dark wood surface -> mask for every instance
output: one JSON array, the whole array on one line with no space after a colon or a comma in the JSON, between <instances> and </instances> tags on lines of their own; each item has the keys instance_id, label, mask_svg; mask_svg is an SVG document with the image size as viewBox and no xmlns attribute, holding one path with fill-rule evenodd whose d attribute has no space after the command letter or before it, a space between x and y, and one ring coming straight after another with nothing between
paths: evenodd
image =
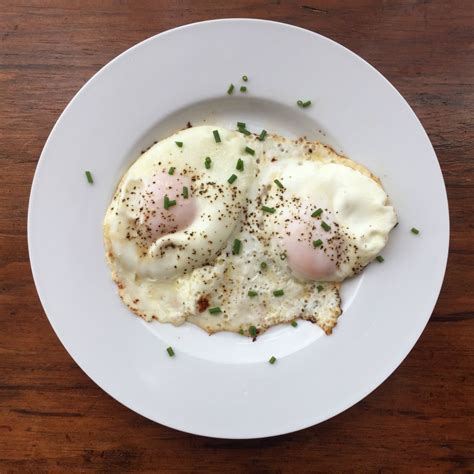
<instances>
[{"instance_id":1,"label":"dark wood surface","mask_svg":"<svg viewBox=\"0 0 474 474\"><path fill-rule=\"evenodd\" d=\"M320 0L172 1L42 1L0 0L0 471L40 472L47 470L87 470L212 472L235 471L265 472L332 471L406 471L429 472L474 470L474 294L473 172L474 164L474 3L470 0L432 1L414 0L333 2ZM354 407L323 424L297 433L265 440L237 441L210 439L181 433L154 423L126 409L103 392L76 366L53 332L45 316L35 290L28 261L26 223L29 191L39 154L56 119L76 91L103 65L128 47L159 32L190 22L223 17L255 17L287 22L324 34L355 51L381 71L408 100L427 130L439 158L448 189L451 217L451 247L447 273L441 296L424 334L400 368L378 389Z\"/></svg>"}]
</instances>

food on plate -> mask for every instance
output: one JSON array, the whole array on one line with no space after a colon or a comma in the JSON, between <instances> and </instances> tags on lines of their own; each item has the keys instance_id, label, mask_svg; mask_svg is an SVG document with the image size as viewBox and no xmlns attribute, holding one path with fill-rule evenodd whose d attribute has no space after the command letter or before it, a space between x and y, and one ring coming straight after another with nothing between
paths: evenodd
<instances>
[{"instance_id":1,"label":"food on plate","mask_svg":"<svg viewBox=\"0 0 474 474\"><path fill-rule=\"evenodd\" d=\"M329 147L302 139L292 140L264 131L259 134L248 133L244 123L238 123L238 132L215 126L202 126L189 128L161 141L142 154L121 179L105 217L103 229L107 260L123 301L136 314L148 321L155 319L177 325L190 321L211 333L226 330L254 337L273 325L294 322L299 317L316 323L329 335L342 311L339 290L342 281L358 273L378 256L396 222L396 215L378 178L363 166L337 154Z\"/></svg>"}]
</instances>

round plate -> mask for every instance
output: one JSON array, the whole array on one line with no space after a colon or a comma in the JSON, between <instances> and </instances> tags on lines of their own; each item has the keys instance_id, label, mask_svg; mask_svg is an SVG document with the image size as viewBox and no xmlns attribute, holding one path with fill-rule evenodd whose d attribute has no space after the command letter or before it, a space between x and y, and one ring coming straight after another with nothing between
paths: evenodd
<instances>
[{"instance_id":1,"label":"round plate","mask_svg":"<svg viewBox=\"0 0 474 474\"><path fill-rule=\"evenodd\" d=\"M222 438L253 438L282 434L314 425L347 409L381 384L406 356L426 325L440 290L448 253L449 222L446 192L437 159L424 129L404 99L374 68L342 46L317 34L284 24L255 20L232 19L191 24L150 38L117 57L86 84L66 108L51 133L38 164L31 193L28 221L29 249L34 278L45 312L62 343L81 368L104 390L127 407L155 421L186 432ZM381 178L401 221L383 252L386 261L370 265L361 275L343 284L343 313L332 336L325 336L317 326L301 322L296 329L288 325L275 327L253 342L236 334L222 333L210 336L190 323L178 328L157 322L149 324L132 315L120 300L105 263L101 224L118 179L144 148L188 124L215 124L234 127L237 120L247 122L248 128L320 140L368 167ZM296 106L297 99L312 99L312 107L302 109ZM243 73L249 76L247 93L239 92ZM83 171L91 170L95 183L89 185ZM177 355L170 359L165 349L172 345ZM226 93L230 82L237 86L232 96ZM279 360L272 366L267 361L272 354ZM415 225L422 232L416 236L409 231Z\"/></svg>"}]
</instances>

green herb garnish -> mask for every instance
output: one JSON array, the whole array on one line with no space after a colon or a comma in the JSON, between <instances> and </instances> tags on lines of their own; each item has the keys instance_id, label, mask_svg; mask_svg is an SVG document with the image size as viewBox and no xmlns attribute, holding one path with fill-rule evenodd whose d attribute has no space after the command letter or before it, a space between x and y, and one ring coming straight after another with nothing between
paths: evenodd
<instances>
[{"instance_id":1,"label":"green herb garnish","mask_svg":"<svg viewBox=\"0 0 474 474\"><path fill-rule=\"evenodd\" d=\"M252 298L258 295L259 294L255 291L251 290L248 291L248 296Z\"/></svg>"},{"instance_id":2,"label":"green herb garnish","mask_svg":"<svg viewBox=\"0 0 474 474\"><path fill-rule=\"evenodd\" d=\"M275 208L271 208L266 206L261 206L261 209L265 212L272 214L276 212L276 209Z\"/></svg>"},{"instance_id":3,"label":"green herb garnish","mask_svg":"<svg viewBox=\"0 0 474 474\"><path fill-rule=\"evenodd\" d=\"M245 92L247 91L247 87L245 86L241 86L240 88L240 92Z\"/></svg>"},{"instance_id":4,"label":"green herb garnish","mask_svg":"<svg viewBox=\"0 0 474 474\"><path fill-rule=\"evenodd\" d=\"M416 235L417 235L421 232L419 230L413 227L412 229L411 227L411 232Z\"/></svg>"},{"instance_id":5,"label":"green herb garnish","mask_svg":"<svg viewBox=\"0 0 474 474\"><path fill-rule=\"evenodd\" d=\"M233 93L234 89L234 85L231 83L228 88L227 93L227 94L231 95Z\"/></svg>"},{"instance_id":6,"label":"green herb garnish","mask_svg":"<svg viewBox=\"0 0 474 474\"><path fill-rule=\"evenodd\" d=\"M254 150L251 148L247 146L246 145L245 152L251 155L254 155L255 154L255 150Z\"/></svg>"},{"instance_id":7,"label":"green herb garnish","mask_svg":"<svg viewBox=\"0 0 474 474\"><path fill-rule=\"evenodd\" d=\"M384 262L384 258L380 255L376 257L376 260L380 263Z\"/></svg>"},{"instance_id":8,"label":"green herb garnish","mask_svg":"<svg viewBox=\"0 0 474 474\"><path fill-rule=\"evenodd\" d=\"M321 224L321 226L326 232L330 230L331 228L326 222L322 221Z\"/></svg>"},{"instance_id":9,"label":"green herb garnish","mask_svg":"<svg viewBox=\"0 0 474 474\"><path fill-rule=\"evenodd\" d=\"M237 127L239 132L243 133L244 135L248 135L252 134L246 129L246 123L242 122L237 122Z\"/></svg>"},{"instance_id":10,"label":"green herb garnish","mask_svg":"<svg viewBox=\"0 0 474 474\"><path fill-rule=\"evenodd\" d=\"M323 240L320 239L313 241L313 246L316 248L321 246L323 242L321 241Z\"/></svg>"},{"instance_id":11,"label":"green herb garnish","mask_svg":"<svg viewBox=\"0 0 474 474\"><path fill-rule=\"evenodd\" d=\"M254 337L257 335L257 330L255 326L250 326L248 330L250 335Z\"/></svg>"},{"instance_id":12,"label":"green herb garnish","mask_svg":"<svg viewBox=\"0 0 474 474\"><path fill-rule=\"evenodd\" d=\"M170 167L168 173L169 175L173 175L175 171L176 168L174 167Z\"/></svg>"},{"instance_id":13,"label":"green herb garnish","mask_svg":"<svg viewBox=\"0 0 474 474\"><path fill-rule=\"evenodd\" d=\"M305 108L311 105L311 100L308 100L304 102L302 100L298 100L297 103L298 106L304 108Z\"/></svg>"},{"instance_id":14,"label":"green herb garnish","mask_svg":"<svg viewBox=\"0 0 474 474\"><path fill-rule=\"evenodd\" d=\"M284 189L284 187L282 183L277 179L275 179L274 182L280 189Z\"/></svg>"},{"instance_id":15,"label":"green herb garnish","mask_svg":"<svg viewBox=\"0 0 474 474\"><path fill-rule=\"evenodd\" d=\"M166 349L166 350L169 356L172 357L175 355L173 348L171 346Z\"/></svg>"},{"instance_id":16,"label":"green herb garnish","mask_svg":"<svg viewBox=\"0 0 474 474\"><path fill-rule=\"evenodd\" d=\"M244 170L244 163L242 159L238 159L236 167L237 170L242 171Z\"/></svg>"},{"instance_id":17,"label":"green herb garnish","mask_svg":"<svg viewBox=\"0 0 474 474\"><path fill-rule=\"evenodd\" d=\"M209 308L209 310L208 310L210 314L218 314L222 312L221 308L219 307L211 307L213 308Z\"/></svg>"},{"instance_id":18,"label":"green herb garnish","mask_svg":"<svg viewBox=\"0 0 474 474\"><path fill-rule=\"evenodd\" d=\"M237 255L240 253L241 247L241 242L239 239L235 239L233 243L233 247L232 250L233 255Z\"/></svg>"},{"instance_id":19,"label":"green herb garnish","mask_svg":"<svg viewBox=\"0 0 474 474\"><path fill-rule=\"evenodd\" d=\"M267 131L266 130L262 130L258 138L260 141L264 141L267 134Z\"/></svg>"},{"instance_id":20,"label":"green herb garnish","mask_svg":"<svg viewBox=\"0 0 474 474\"><path fill-rule=\"evenodd\" d=\"M276 297L280 297L284 295L284 290L280 289L279 290L275 290L273 291L273 295Z\"/></svg>"},{"instance_id":21,"label":"green herb garnish","mask_svg":"<svg viewBox=\"0 0 474 474\"><path fill-rule=\"evenodd\" d=\"M206 169L210 169L211 167L212 161L210 157L206 157L204 162L205 166Z\"/></svg>"},{"instance_id":22,"label":"green herb garnish","mask_svg":"<svg viewBox=\"0 0 474 474\"><path fill-rule=\"evenodd\" d=\"M189 192L187 187L185 185L183 188L182 195L184 199L187 199L189 195Z\"/></svg>"},{"instance_id":23,"label":"green herb garnish","mask_svg":"<svg viewBox=\"0 0 474 474\"><path fill-rule=\"evenodd\" d=\"M166 194L164 197L164 209L168 210L171 207L175 205L176 205L176 200L170 200L168 196Z\"/></svg>"},{"instance_id":24,"label":"green herb garnish","mask_svg":"<svg viewBox=\"0 0 474 474\"><path fill-rule=\"evenodd\" d=\"M227 180L229 184L233 184L236 181L237 177L235 174L233 174L227 179L229 180Z\"/></svg>"},{"instance_id":25,"label":"green herb garnish","mask_svg":"<svg viewBox=\"0 0 474 474\"><path fill-rule=\"evenodd\" d=\"M180 141L176 141L175 144L180 148L184 147L183 146L183 142Z\"/></svg>"},{"instance_id":26,"label":"green herb garnish","mask_svg":"<svg viewBox=\"0 0 474 474\"><path fill-rule=\"evenodd\" d=\"M273 365L276 361L277 359L273 356L269 359L269 363Z\"/></svg>"},{"instance_id":27,"label":"green herb garnish","mask_svg":"<svg viewBox=\"0 0 474 474\"><path fill-rule=\"evenodd\" d=\"M218 130L214 130L213 132L214 138L216 143L220 143L221 141L221 140Z\"/></svg>"},{"instance_id":28,"label":"green herb garnish","mask_svg":"<svg viewBox=\"0 0 474 474\"><path fill-rule=\"evenodd\" d=\"M311 217L317 217L321 215L323 211L321 208L318 208L318 209L314 211L311 215Z\"/></svg>"},{"instance_id":29,"label":"green herb garnish","mask_svg":"<svg viewBox=\"0 0 474 474\"><path fill-rule=\"evenodd\" d=\"M87 180L89 184L93 184L93 179L92 175L90 171L85 171L85 173Z\"/></svg>"}]
</instances>

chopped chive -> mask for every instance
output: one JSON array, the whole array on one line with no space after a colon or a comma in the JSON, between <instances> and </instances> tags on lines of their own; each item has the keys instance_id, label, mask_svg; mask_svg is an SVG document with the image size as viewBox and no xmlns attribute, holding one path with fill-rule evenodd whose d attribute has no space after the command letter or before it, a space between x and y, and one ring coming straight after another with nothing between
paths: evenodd
<instances>
[{"instance_id":1,"label":"chopped chive","mask_svg":"<svg viewBox=\"0 0 474 474\"><path fill-rule=\"evenodd\" d=\"M227 179L229 180L227 180L229 184L233 184L236 181L237 177L235 174L233 174Z\"/></svg>"},{"instance_id":2,"label":"chopped chive","mask_svg":"<svg viewBox=\"0 0 474 474\"><path fill-rule=\"evenodd\" d=\"M248 330L250 335L254 337L257 335L257 330L255 326L250 326Z\"/></svg>"},{"instance_id":3,"label":"chopped chive","mask_svg":"<svg viewBox=\"0 0 474 474\"><path fill-rule=\"evenodd\" d=\"M187 199L189 196L189 191L187 187L185 185L183 188L182 195L184 199Z\"/></svg>"},{"instance_id":4,"label":"chopped chive","mask_svg":"<svg viewBox=\"0 0 474 474\"><path fill-rule=\"evenodd\" d=\"M412 229L411 227L411 232L416 235L417 235L421 232L419 230L413 227Z\"/></svg>"},{"instance_id":5,"label":"chopped chive","mask_svg":"<svg viewBox=\"0 0 474 474\"><path fill-rule=\"evenodd\" d=\"M176 168L174 167L170 167L168 173L169 175L173 175L175 171Z\"/></svg>"},{"instance_id":6,"label":"chopped chive","mask_svg":"<svg viewBox=\"0 0 474 474\"><path fill-rule=\"evenodd\" d=\"M282 183L277 179L275 179L274 182L280 189L284 189L284 187Z\"/></svg>"},{"instance_id":7,"label":"chopped chive","mask_svg":"<svg viewBox=\"0 0 474 474\"><path fill-rule=\"evenodd\" d=\"M182 148L183 146L183 142L179 141L176 141L175 143L178 147Z\"/></svg>"},{"instance_id":8,"label":"chopped chive","mask_svg":"<svg viewBox=\"0 0 474 474\"><path fill-rule=\"evenodd\" d=\"M260 268L263 270L267 269L268 265L266 262L261 262L260 264Z\"/></svg>"},{"instance_id":9,"label":"chopped chive","mask_svg":"<svg viewBox=\"0 0 474 474\"><path fill-rule=\"evenodd\" d=\"M248 296L252 298L253 297L257 296L259 294L255 291L251 290L248 291Z\"/></svg>"},{"instance_id":10,"label":"chopped chive","mask_svg":"<svg viewBox=\"0 0 474 474\"><path fill-rule=\"evenodd\" d=\"M234 89L234 85L231 83L228 88L227 93L227 94L231 95L233 93Z\"/></svg>"},{"instance_id":11,"label":"chopped chive","mask_svg":"<svg viewBox=\"0 0 474 474\"><path fill-rule=\"evenodd\" d=\"M93 179L92 175L90 171L85 171L85 173L87 180L89 184L93 184Z\"/></svg>"},{"instance_id":12,"label":"chopped chive","mask_svg":"<svg viewBox=\"0 0 474 474\"><path fill-rule=\"evenodd\" d=\"M241 242L239 239L235 239L233 243L232 253L233 255L237 255L240 253L241 247Z\"/></svg>"},{"instance_id":13,"label":"chopped chive","mask_svg":"<svg viewBox=\"0 0 474 474\"><path fill-rule=\"evenodd\" d=\"M246 129L246 123L242 122L237 122L237 127L239 132L243 133L244 135L248 135L252 134Z\"/></svg>"},{"instance_id":14,"label":"chopped chive","mask_svg":"<svg viewBox=\"0 0 474 474\"><path fill-rule=\"evenodd\" d=\"M164 201L164 208L167 210L171 207L175 205L176 205L176 200L170 200L168 196L166 195L165 194Z\"/></svg>"},{"instance_id":15,"label":"chopped chive","mask_svg":"<svg viewBox=\"0 0 474 474\"><path fill-rule=\"evenodd\" d=\"M331 228L326 222L322 221L321 224L321 226L326 232L330 230Z\"/></svg>"},{"instance_id":16,"label":"chopped chive","mask_svg":"<svg viewBox=\"0 0 474 474\"><path fill-rule=\"evenodd\" d=\"M210 169L211 167L211 165L212 161L210 157L206 157L204 162L205 166L206 169Z\"/></svg>"},{"instance_id":17,"label":"chopped chive","mask_svg":"<svg viewBox=\"0 0 474 474\"><path fill-rule=\"evenodd\" d=\"M275 290L273 291L273 295L276 297L280 297L284 295L284 290L280 289L279 290Z\"/></svg>"},{"instance_id":18,"label":"chopped chive","mask_svg":"<svg viewBox=\"0 0 474 474\"><path fill-rule=\"evenodd\" d=\"M255 150L254 150L251 148L247 146L245 148L245 152L251 155L254 155L255 154Z\"/></svg>"},{"instance_id":19,"label":"chopped chive","mask_svg":"<svg viewBox=\"0 0 474 474\"><path fill-rule=\"evenodd\" d=\"M248 81L248 77L245 75L243 75L242 78L243 81L246 82Z\"/></svg>"},{"instance_id":20,"label":"chopped chive","mask_svg":"<svg viewBox=\"0 0 474 474\"><path fill-rule=\"evenodd\" d=\"M238 159L236 167L237 170L242 171L244 170L244 163L242 159Z\"/></svg>"},{"instance_id":21,"label":"chopped chive","mask_svg":"<svg viewBox=\"0 0 474 474\"><path fill-rule=\"evenodd\" d=\"M320 239L313 241L313 246L316 248L321 246L323 242L321 241L323 240Z\"/></svg>"},{"instance_id":22,"label":"chopped chive","mask_svg":"<svg viewBox=\"0 0 474 474\"><path fill-rule=\"evenodd\" d=\"M321 215L323 211L321 208L318 208L318 209L314 211L311 215L311 217L317 217Z\"/></svg>"},{"instance_id":23,"label":"chopped chive","mask_svg":"<svg viewBox=\"0 0 474 474\"><path fill-rule=\"evenodd\" d=\"M322 291L324 287L322 285L318 285L317 288L318 292L321 292Z\"/></svg>"},{"instance_id":24,"label":"chopped chive","mask_svg":"<svg viewBox=\"0 0 474 474\"><path fill-rule=\"evenodd\" d=\"M208 310L210 314L218 314L222 312L221 308L219 307L211 307L213 308L209 308L209 310Z\"/></svg>"},{"instance_id":25,"label":"chopped chive","mask_svg":"<svg viewBox=\"0 0 474 474\"><path fill-rule=\"evenodd\" d=\"M296 327L297 327L298 323L296 321L292 321L291 324L291 326Z\"/></svg>"},{"instance_id":26,"label":"chopped chive","mask_svg":"<svg viewBox=\"0 0 474 474\"><path fill-rule=\"evenodd\" d=\"M240 92L245 92L247 91L247 87L245 86L241 86L240 88Z\"/></svg>"},{"instance_id":27,"label":"chopped chive","mask_svg":"<svg viewBox=\"0 0 474 474\"><path fill-rule=\"evenodd\" d=\"M384 262L384 258L380 255L376 257L376 260L380 263Z\"/></svg>"},{"instance_id":28,"label":"chopped chive","mask_svg":"<svg viewBox=\"0 0 474 474\"><path fill-rule=\"evenodd\" d=\"M273 356L269 359L269 363L273 365L276 361L277 359Z\"/></svg>"},{"instance_id":29,"label":"chopped chive","mask_svg":"<svg viewBox=\"0 0 474 474\"><path fill-rule=\"evenodd\" d=\"M242 328L239 329L239 334L242 335L244 335L244 332Z\"/></svg>"},{"instance_id":30,"label":"chopped chive","mask_svg":"<svg viewBox=\"0 0 474 474\"><path fill-rule=\"evenodd\" d=\"M221 141L221 140L218 130L214 130L213 132L214 138L216 143L220 143Z\"/></svg>"},{"instance_id":31,"label":"chopped chive","mask_svg":"<svg viewBox=\"0 0 474 474\"><path fill-rule=\"evenodd\" d=\"M267 134L267 131L263 129L260 134L258 138L260 141L264 141Z\"/></svg>"},{"instance_id":32,"label":"chopped chive","mask_svg":"<svg viewBox=\"0 0 474 474\"><path fill-rule=\"evenodd\" d=\"M238 129L239 132L243 134L248 136L249 135L252 133L250 132L244 128L243 129L242 127Z\"/></svg>"},{"instance_id":33,"label":"chopped chive","mask_svg":"<svg viewBox=\"0 0 474 474\"><path fill-rule=\"evenodd\" d=\"M166 350L169 356L172 357L175 355L173 348L171 346L166 349Z\"/></svg>"},{"instance_id":34,"label":"chopped chive","mask_svg":"<svg viewBox=\"0 0 474 474\"><path fill-rule=\"evenodd\" d=\"M276 209L274 208L269 207L265 206L261 206L261 209L265 212L272 214L276 212Z\"/></svg>"},{"instance_id":35,"label":"chopped chive","mask_svg":"<svg viewBox=\"0 0 474 474\"><path fill-rule=\"evenodd\" d=\"M304 108L309 107L307 106L311 105L311 100L308 100L304 102L302 100L298 100L297 103L298 106Z\"/></svg>"}]
</instances>

